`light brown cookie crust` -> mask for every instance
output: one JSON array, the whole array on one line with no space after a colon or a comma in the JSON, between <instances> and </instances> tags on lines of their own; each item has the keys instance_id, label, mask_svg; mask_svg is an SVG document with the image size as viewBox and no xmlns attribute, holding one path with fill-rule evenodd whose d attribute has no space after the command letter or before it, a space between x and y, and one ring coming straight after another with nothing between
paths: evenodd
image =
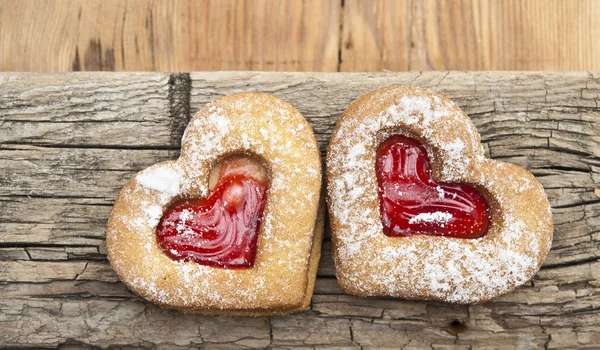
<instances>
[{"instance_id":1,"label":"light brown cookie crust","mask_svg":"<svg viewBox=\"0 0 600 350\"><path fill-rule=\"evenodd\" d=\"M156 164L140 172L124 187L116 201L107 228L107 247L109 260L122 281L134 292L161 306L189 312L228 315L264 315L288 313L301 309L311 297L316 271L314 259L318 260L323 221L316 221L321 183L321 170L320 155L313 132L302 115L289 104L273 96L259 93L245 93L226 96L207 105L191 120L183 136L181 157L177 160ZM211 168L225 157L237 153L245 153L255 155L262 159L270 174L270 183L258 241L257 255L254 267L249 269L225 269L206 266L195 263L171 260L156 245L155 228L166 207L179 198L207 196L208 190L208 179Z\"/></svg>"},{"instance_id":2,"label":"light brown cookie crust","mask_svg":"<svg viewBox=\"0 0 600 350\"><path fill-rule=\"evenodd\" d=\"M517 166L485 158L479 136L473 124L463 111L449 99L426 89L407 86L394 86L373 91L360 97L343 113L332 136L327 155L327 181L328 203L332 233L333 252L338 280L344 291L350 294L364 296L394 296L413 299L435 300L456 303L479 303L506 293L523 284L539 270L551 246L553 227L550 207L541 185L529 172ZM404 237L389 237L384 234L379 211L375 167L375 152L379 144L392 134L401 134L418 140L427 148L431 163L433 179L443 182L470 183L478 187L489 201L492 211L492 223L487 235L478 239L464 239L419 235Z\"/></svg>"}]
</instances>

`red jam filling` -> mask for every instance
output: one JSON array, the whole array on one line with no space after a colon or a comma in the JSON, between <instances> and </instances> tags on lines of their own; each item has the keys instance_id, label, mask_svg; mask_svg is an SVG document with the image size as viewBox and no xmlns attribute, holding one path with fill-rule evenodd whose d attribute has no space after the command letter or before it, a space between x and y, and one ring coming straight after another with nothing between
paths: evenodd
<instances>
[{"instance_id":1,"label":"red jam filling","mask_svg":"<svg viewBox=\"0 0 600 350\"><path fill-rule=\"evenodd\" d=\"M265 169L255 160L242 156L235 156L226 159L212 171L210 178L210 192L207 198L197 199L181 199L170 206L164 213L157 228L157 242L162 251L174 260L190 260L200 264L225 268L248 268L254 265L261 220L266 201L267 183L267 175Z\"/></svg>"},{"instance_id":2,"label":"red jam filling","mask_svg":"<svg viewBox=\"0 0 600 350\"><path fill-rule=\"evenodd\" d=\"M459 238L476 238L484 236L488 231L490 220L490 208L485 198L474 186L466 184L457 184L439 183L431 179L431 169L427 152L417 141L395 134L378 146L376 157L376 171L378 183L379 204L384 233L388 236L405 236L416 234L443 236Z\"/></svg>"}]
</instances>

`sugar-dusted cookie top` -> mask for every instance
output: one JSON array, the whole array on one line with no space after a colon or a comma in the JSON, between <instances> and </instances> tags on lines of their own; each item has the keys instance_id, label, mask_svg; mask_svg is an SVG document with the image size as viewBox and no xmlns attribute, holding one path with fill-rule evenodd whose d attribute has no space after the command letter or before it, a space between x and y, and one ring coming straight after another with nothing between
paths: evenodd
<instances>
[{"instance_id":1,"label":"sugar-dusted cookie top","mask_svg":"<svg viewBox=\"0 0 600 350\"><path fill-rule=\"evenodd\" d=\"M217 310L249 311L267 309L288 309L303 305L309 279L309 269L321 179L320 155L314 135L303 116L287 103L273 96L256 93L245 93L223 97L207 105L192 118L183 136L181 156L176 160L156 164L140 172L126 184L115 203L107 229L107 244L109 260L123 282L136 293L151 301L164 306L185 310L212 313ZM192 261L172 259L158 248L155 230L166 208L180 198L203 198L209 194L209 175L213 167L222 159L233 154L249 154L262 160L269 174L269 186L257 243L256 260L251 268L231 269L208 266Z\"/></svg>"},{"instance_id":2,"label":"sugar-dusted cookie top","mask_svg":"<svg viewBox=\"0 0 600 350\"><path fill-rule=\"evenodd\" d=\"M328 204L332 228L334 256L338 279L344 291L358 295L383 295L461 303L481 302L508 292L530 279L540 267L551 246L553 228L550 207L541 184L526 170L514 165L485 158L479 136L473 124L463 111L449 99L426 89L407 86L382 88L359 97L342 115L332 136L327 155ZM396 134L416 140L427 149L433 180L446 183L464 183L473 185L487 198L491 211L489 231L483 237L470 239L418 234L401 237L391 237L384 234L378 199L378 185L376 171L376 150L383 141ZM446 213L418 216L420 220L448 220Z\"/></svg>"}]
</instances>

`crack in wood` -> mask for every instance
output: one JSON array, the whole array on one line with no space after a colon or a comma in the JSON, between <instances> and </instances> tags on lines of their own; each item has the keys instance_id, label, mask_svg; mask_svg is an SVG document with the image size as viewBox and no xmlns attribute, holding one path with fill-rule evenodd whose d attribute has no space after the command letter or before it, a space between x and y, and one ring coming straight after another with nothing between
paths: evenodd
<instances>
[{"instance_id":1,"label":"crack in wood","mask_svg":"<svg viewBox=\"0 0 600 350\"><path fill-rule=\"evenodd\" d=\"M170 128L172 133L171 143L176 145L179 149L183 132L188 123L191 118L190 111L190 98L192 86L192 82L189 73L174 73L170 75L168 83L169 87L168 91L169 109L169 115L171 118Z\"/></svg>"}]
</instances>

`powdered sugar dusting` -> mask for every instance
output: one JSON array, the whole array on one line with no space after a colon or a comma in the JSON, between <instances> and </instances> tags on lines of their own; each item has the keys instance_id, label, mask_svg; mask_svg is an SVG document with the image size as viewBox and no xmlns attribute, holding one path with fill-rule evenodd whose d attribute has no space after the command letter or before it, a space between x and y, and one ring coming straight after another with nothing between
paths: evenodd
<instances>
[{"instance_id":1,"label":"powdered sugar dusting","mask_svg":"<svg viewBox=\"0 0 600 350\"><path fill-rule=\"evenodd\" d=\"M452 218L452 214L445 212L436 211L431 213L421 213L413 217L409 220L409 224L424 223L422 222L429 223L445 223L449 222Z\"/></svg>"},{"instance_id":2,"label":"powdered sugar dusting","mask_svg":"<svg viewBox=\"0 0 600 350\"><path fill-rule=\"evenodd\" d=\"M153 206L146 207L144 210L148 218L148 222L151 228L152 227L156 227L162 215L163 211L162 207L157 205L153 205Z\"/></svg>"},{"instance_id":3,"label":"powdered sugar dusting","mask_svg":"<svg viewBox=\"0 0 600 350\"><path fill-rule=\"evenodd\" d=\"M137 184L148 190L155 191L162 203L166 203L180 192L181 180L181 175L177 167L165 166L155 166L142 171L137 177Z\"/></svg>"},{"instance_id":4,"label":"powdered sugar dusting","mask_svg":"<svg viewBox=\"0 0 600 350\"><path fill-rule=\"evenodd\" d=\"M107 244L110 260L122 281L144 297L164 305L202 309L245 309L279 307L303 300L306 289L310 255L319 196L321 178L319 150L312 131L302 116L285 102L270 96L259 94L241 94L226 97L209 104L192 119L184 134L180 159L155 165L139 173L136 177L132 188L125 188L115 205L115 211L124 212L128 215L113 215L107 231ZM166 207L176 197L201 197L207 195L209 171L220 158L235 152L250 153L261 157L270 171L270 183L259 238L256 262L251 270L230 270L205 266L192 262L174 261L161 252L156 245L154 229ZM126 259L141 259L140 264L125 263Z\"/></svg>"},{"instance_id":5,"label":"powdered sugar dusting","mask_svg":"<svg viewBox=\"0 0 600 350\"><path fill-rule=\"evenodd\" d=\"M445 159L446 166L442 169L444 177L453 178L455 173L462 175L466 174L466 168L467 166L463 160L464 156L465 146L464 142L461 139L457 138L448 144L441 142L440 148L444 151L443 156ZM448 164L454 164L454 166L448 166Z\"/></svg>"},{"instance_id":6,"label":"powdered sugar dusting","mask_svg":"<svg viewBox=\"0 0 600 350\"><path fill-rule=\"evenodd\" d=\"M438 300L460 303L472 303L505 293L524 283L537 271L550 246L552 231L551 217L548 213L548 204L541 186L530 174L518 172L514 166L485 159L475 128L465 114L449 100L424 89L408 87L396 87L378 91L363 97L343 115L334 134L327 154L328 198L335 245L334 254L338 276L343 289L363 295L385 295ZM432 166L440 170L436 175L440 181L472 183L486 189L492 197L493 222L488 235L477 239L465 239L419 235L404 237L388 237L384 235L379 213L375 164L375 152L379 143L395 132L422 140L428 152ZM450 219L447 212L421 213L410 221L416 222L443 222ZM508 172L518 173L519 181L506 176ZM440 198L447 194L438 190Z\"/></svg>"}]
</instances>

